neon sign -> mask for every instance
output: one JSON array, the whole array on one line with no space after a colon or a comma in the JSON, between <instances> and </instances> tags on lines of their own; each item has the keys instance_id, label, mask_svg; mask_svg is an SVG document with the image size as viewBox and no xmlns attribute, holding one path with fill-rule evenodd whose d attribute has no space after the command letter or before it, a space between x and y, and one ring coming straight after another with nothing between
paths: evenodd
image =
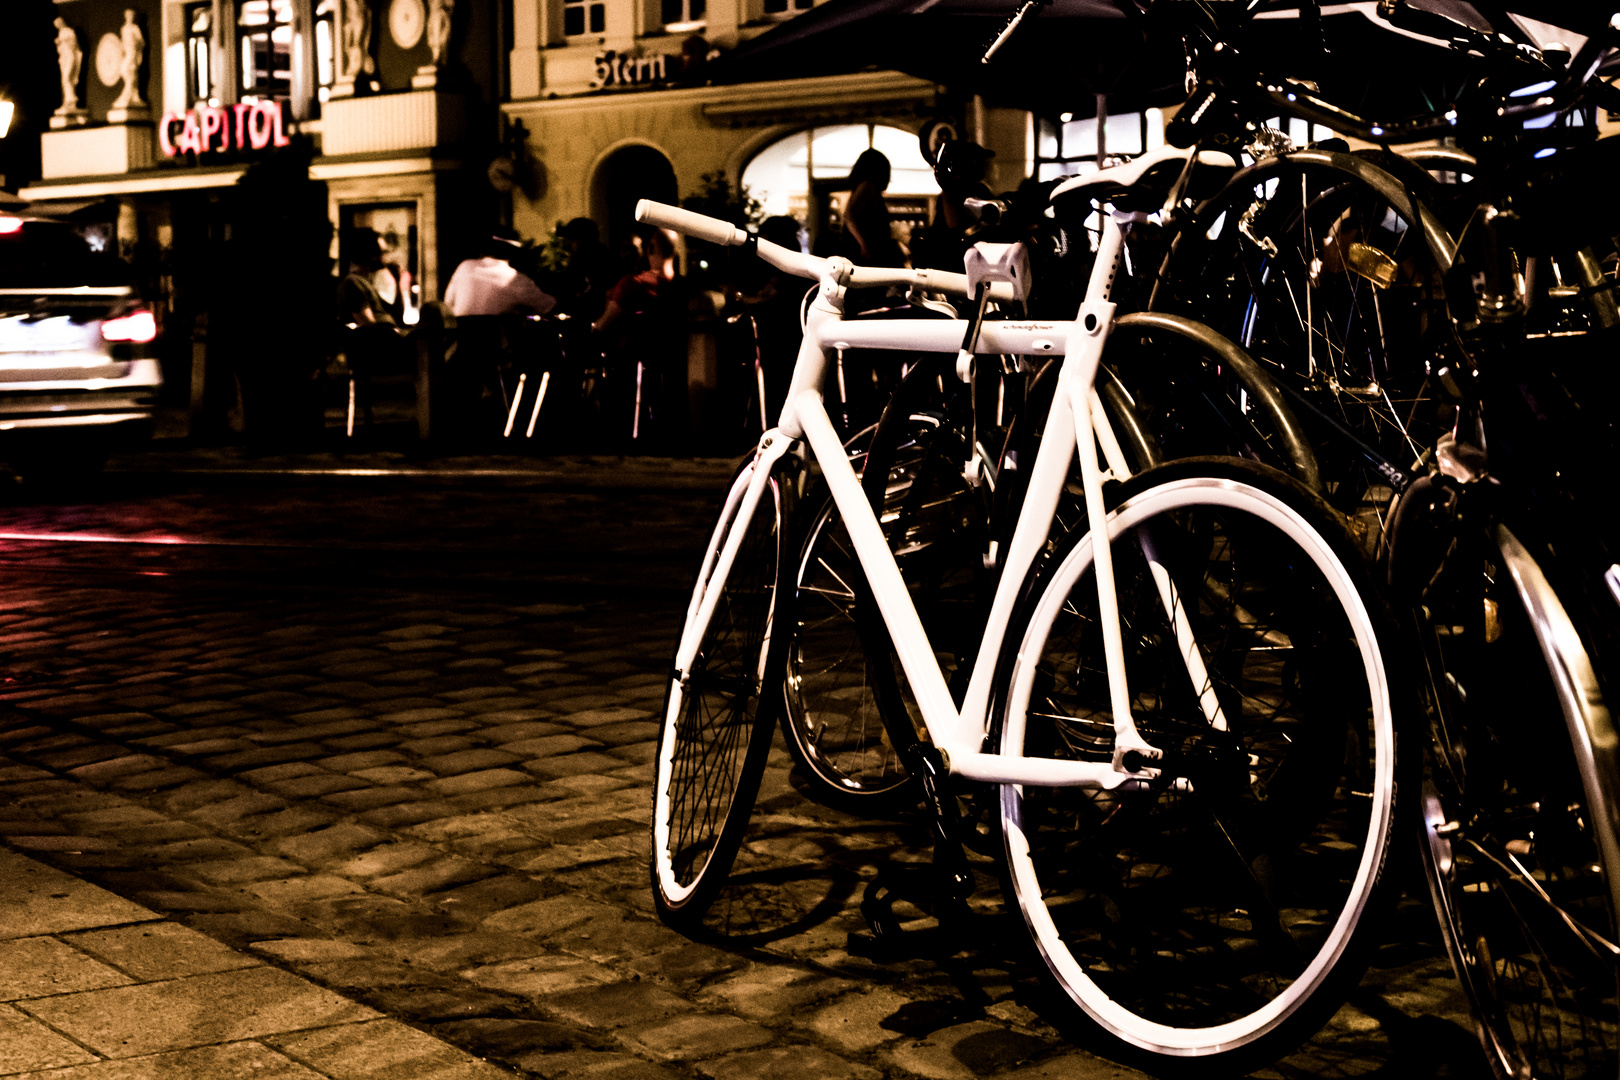
<instances>
[{"instance_id":1,"label":"neon sign","mask_svg":"<svg viewBox=\"0 0 1620 1080\"><path fill-rule=\"evenodd\" d=\"M262 101L221 107L199 105L184 113L166 112L157 128L159 146L166 157L173 157L185 152L199 154L286 147L290 142L284 131L284 120L281 102Z\"/></svg>"}]
</instances>

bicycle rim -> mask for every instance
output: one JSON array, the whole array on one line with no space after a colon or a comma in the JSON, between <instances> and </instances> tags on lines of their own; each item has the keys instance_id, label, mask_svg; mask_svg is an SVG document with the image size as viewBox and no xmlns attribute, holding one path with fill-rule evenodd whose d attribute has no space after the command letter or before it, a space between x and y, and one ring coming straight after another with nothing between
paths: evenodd
<instances>
[{"instance_id":1,"label":"bicycle rim","mask_svg":"<svg viewBox=\"0 0 1620 1080\"><path fill-rule=\"evenodd\" d=\"M1338 988L1360 971L1351 943L1379 888L1394 823L1395 727L1378 632L1344 557L1307 518L1275 495L1232 479L1195 476L1147 487L1110 515L1133 712L1139 729L1151 743L1187 762L1182 786L1166 776L1137 792L1003 787L1002 814L1011 886L1049 974L1068 999L1105 1032L1133 1049L1168 1058L1246 1055L1268 1036L1300 1039L1339 1003ZM1107 760L1113 741L1088 536L1079 538L1039 595L1012 670L1000 739L1002 753ZM1208 675L1196 694L1144 550L1168 567L1177 604L1187 616ZM1228 729L1222 734L1208 712L1212 696Z\"/></svg>"},{"instance_id":2,"label":"bicycle rim","mask_svg":"<svg viewBox=\"0 0 1620 1080\"><path fill-rule=\"evenodd\" d=\"M796 573L795 634L789 649L784 720L790 747L810 774L819 794L846 802L879 800L894 794L908 778L887 731L871 681L876 676L864 652L856 619L861 568L837 507L829 501L810 529Z\"/></svg>"},{"instance_id":3,"label":"bicycle rim","mask_svg":"<svg viewBox=\"0 0 1620 1080\"><path fill-rule=\"evenodd\" d=\"M1431 615L1429 640L1432 734L1424 794L1425 870L1454 966L1473 1004L1481 1041L1492 1069L1501 1077L1582 1078L1620 1075L1620 958L1612 948L1619 932L1609 878L1594 830L1591 785L1612 801L1615 778L1582 766L1541 650L1498 551L1473 545L1456 551L1424 600Z\"/></svg>"},{"instance_id":4,"label":"bicycle rim","mask_svg":"<svg viewBox=\"0 0 1620 1080\"><path fill-rule=\"evenodd\" d=\"M727 875L746 826L769 748L771 718L766 704L780 700L771 681L780 675L780 644L772 630L778 615L782 521L780 485L774 476L764 490L685 681L672 683L667 695L658 751L652 831L654 848L653 876L660 912L667 920L700 918ZM748 466L735 483L745 485L752 466ZM695 617L695 597L687 618Z\"/></svg>"}]
</instances>

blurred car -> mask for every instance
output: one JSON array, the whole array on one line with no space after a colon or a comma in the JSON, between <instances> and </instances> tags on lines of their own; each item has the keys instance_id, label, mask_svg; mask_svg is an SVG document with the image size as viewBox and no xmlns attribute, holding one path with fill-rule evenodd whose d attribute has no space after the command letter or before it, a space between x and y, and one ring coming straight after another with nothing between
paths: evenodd
<instances>
[{"instance_id":1,"label":"blurred car","mask_svg":"<svg viewBox=\"0 0 1620 1080\"><path fill-rule=\"evenodd\" d=\"M24 479L87 473L100 468L110 450L149 438L162 374L153 347L160 331L156 315L137 293L130 268L118 256L111 224L87 224L35 215L15 206L0 206L0 454Z\"/></svg>"}]
</instances>

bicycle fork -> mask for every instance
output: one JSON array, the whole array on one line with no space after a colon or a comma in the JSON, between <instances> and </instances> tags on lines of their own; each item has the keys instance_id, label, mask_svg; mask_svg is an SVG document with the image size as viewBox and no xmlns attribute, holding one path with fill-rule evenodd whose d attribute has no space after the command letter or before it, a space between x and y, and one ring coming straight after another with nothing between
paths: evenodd
<instances>
[{"instance_id":1,"label":"bicycle fork","mask_svg":"<svg viewBox=\"0 0 1620 1080\"><path fill-rule=\"evenodd\" d=\"M734 481L706 551L705 561L699 573L699 584L690 603L670 678L685 687L703 637L740 549L748 527L758 509L777 463L789 450L793 442L778 429L764 434L751 466ZM759 664L764 665L774 627L767 623ZM763 670L755 670L756 681L763 678Z\"/></svg>"}]
</instances>

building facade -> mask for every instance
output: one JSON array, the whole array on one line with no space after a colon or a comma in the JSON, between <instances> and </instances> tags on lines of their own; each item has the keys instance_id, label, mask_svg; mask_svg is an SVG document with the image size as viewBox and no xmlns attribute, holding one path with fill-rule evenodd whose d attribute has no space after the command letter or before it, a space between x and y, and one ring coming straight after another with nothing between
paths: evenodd
<instances>
[{"instance_id":1,"label":"building facade","mask_svg":"<svg viewBox=\"0 0 1620 1080\"><path fill-rule=\"evenodd\" d=\"M123 251L137 263L164 318L168 383L192 387L195 404L208 397L267 308L310 307L349 261L343 239L369 227L379 236L404 292L405 321L442 291L452 268L498 225L544 241L562 221L590 217L610 244L626 238L637 198L672 200L744 183L769 213L791 213L814 230L837 217L839 180L864 148L883 149L895 166L890 203L901 223L926 220L936 188L917 151L915 133L929 119L943 116L995 151L993 183L1008 188L1036 170L1038 122L1028 113L990 108L899 72L878 70L723 86L712 77L728 51L809 9L815 0L54 0L53 36L31 47L56 53L58 107L17 136L39 139L38 176L6 179L40 209L108 216ZM320 351L319 333L312 328L285 348ZM288 285L318 263L324 285Z\"/></svg>"}]
</instances>

